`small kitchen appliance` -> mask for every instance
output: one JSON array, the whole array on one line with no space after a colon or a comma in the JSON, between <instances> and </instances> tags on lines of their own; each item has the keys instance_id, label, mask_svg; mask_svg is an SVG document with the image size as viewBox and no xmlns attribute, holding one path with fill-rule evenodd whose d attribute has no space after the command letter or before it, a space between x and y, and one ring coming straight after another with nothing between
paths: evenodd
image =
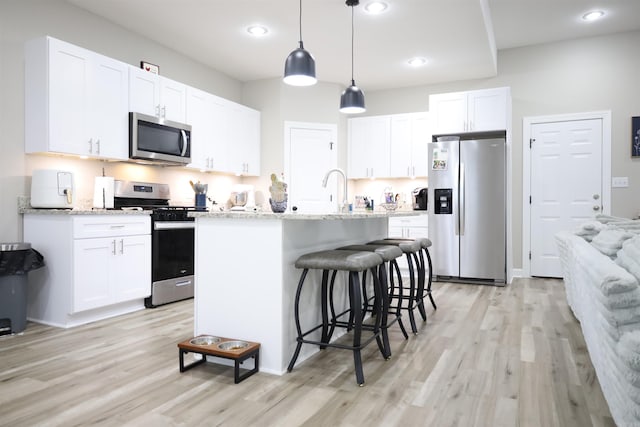
<instances>
[{"instance_id":1,"label":"small kitchen appliance","mask_svg":"<svg viewBox=\"0 0 640 427\"><path fill-rule=\"evenodd\" d=\"M74 177L72 172L59 170L41 169L39 170L34 170L32 175L31 192L31 206L35 208L58 208L69 209L73 208L74 196Z\"/></svg>"},{"instance_id":2,"label":"small kitchen appliance","mask_svg":"<svg viewBox=\"0 0 640 427\"><path fill-rule=\"evenodd\" d=\"M186 124L178 123L139 113L131 112L129 116L129 134L130 148L129 153L131 159L141 159L158 163L182 165L191 163L191 126Z\"/></svg>"},{"instance_id":3,"label":"small kitchen appliance","mask_svg":"<svg viewBox=\"0 0 640 427\"><path fill-rule=\"evenodd\" d=\"M253 185L237 184L233 185L231 194L229 200L231 207L230 209L233 211L252 211L256 206L255 202L255 198L254 189Z\"/></svg>"},{"instance_id":4,"label":"small kitchen appliance","mask_svg":"<svg viewBox=\"0 0 640 427\"><path fill-rule=\"evenodd\" d=\"M427 210L428 206L428 188L416 188L413 192L413 210Z\"/></svg>"}]
</instances>

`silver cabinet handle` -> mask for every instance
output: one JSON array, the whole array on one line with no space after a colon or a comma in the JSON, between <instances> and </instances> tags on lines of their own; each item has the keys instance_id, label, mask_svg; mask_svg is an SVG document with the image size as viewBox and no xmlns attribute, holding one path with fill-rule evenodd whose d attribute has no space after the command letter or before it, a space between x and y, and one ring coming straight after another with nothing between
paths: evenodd
<instances>
[{"instance_id":1,"label":"silver cabinet handle","mask_svg":"<svg viewBox=\"0 0 640 427\"><path fill-rule=\"evenodd\" d=\"M93 152L93 140L91 137L88 142L89 146L89 150L88 150L91 155Z\"/></svg>"},{"instance_id":2,"label":"silver cabinet handle","mask_svg":"<svg viewBox=\"0 0 640 427\"><path fill-rule=\"evenodd\" d=\"M162 118L166 118L166 105L162 107Z\"/></svg>"},{"instance_id":3,"label":"silver cabinet handle","mask_svg":"<svg viewBox=\"0 0 640 427\"><path fill-rule=\"evenodd\" d=\"M124 241L122 238L120 241L120 254L124 254Z\"/></svg>"},{"instance_id":4,"label":"silver cabinet handle","mask_svg":"<svg viewBox=\"0 0 640 427\"><path fill-rule=\"evenodd\" d=\"M113 240L112 241L112 254L115 255L116 255L116 243L115 239Z\"/></svg>"},{"instance_id":5,"label":"silver cabinet handle","mask_svg":"<svg viewBox=\"0 0 640 427\"><path fill-rule=\"evenodd\" d=\"M100 143L101 145L100 139L97 139L96 142L96 148L97 146L96 154L100 155Z\"/></svg>"},{"instance_id":6,"label":"silver cabinet handle","mask_svg":"<svg viewBox=\"0 0 640 427\"><path fill-rule=\"evenodd\" d=\"M160 117L160 105L156 105L155 110L155 115L158 117Z\"/></svg>"}]
</instances>

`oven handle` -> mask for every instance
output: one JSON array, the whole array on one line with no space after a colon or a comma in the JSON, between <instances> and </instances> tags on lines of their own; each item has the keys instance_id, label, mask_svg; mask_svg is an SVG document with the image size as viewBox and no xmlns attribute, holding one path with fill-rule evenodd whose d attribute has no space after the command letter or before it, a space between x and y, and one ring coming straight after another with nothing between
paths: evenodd
<instances>
[{"instance_id":1,"label":"oven handle","mask_svg":"<svg viewBox=\"0 0 640 427\"><path fill-rule=\"evenodd\" d=\"M154 224L154 230L162 230L183 229L195 229L195 222L189 221L155 221Z\"/></svg>"}]
</instances>

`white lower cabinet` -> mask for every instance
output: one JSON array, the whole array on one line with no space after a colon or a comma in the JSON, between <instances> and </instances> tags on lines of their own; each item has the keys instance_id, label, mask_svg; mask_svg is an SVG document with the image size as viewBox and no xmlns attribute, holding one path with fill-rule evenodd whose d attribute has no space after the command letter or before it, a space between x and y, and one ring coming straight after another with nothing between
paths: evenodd
<instances>
[{"instance_id":1,"label":"white lower cabinet","mask_svg":"<svg viewBox=\"0 0 640 427\"><path fill-rule=\"evenodd\" d=\"M144 298L150 295L151 285L151 222L148 214L110 215L92 214L76 215L69 213L45 214L41 213L33 214L26 213L24 217L24 239L44 256L46 267L31 272L28 293L28 318L37 322L63 327L74 326L144 308Z\"/></svg>"},{"instance_id":2,"label":"white lower cabinet","mask_svg":"<svg viewBox=\"0 0 640 427\"><path fill-rule=\"evenodd\" d=\"M74 239L74 292L73 313L140 298L144 298L150 295L150 261L149 268L140 268L140 264L145 264L145 259L151 256L150 234L140 236L121 236L91 239Z\"/></svg>"},{"instance_id":3,"label":"white lower cabinet","mask_svg":"<svg viewBox=\"0 0 640 427\"><path fill-rule=\"evenodd\" d=\"M405 217L393 217L389 218L388 229L388 237L411 238L428 237L428 216L424 210L425 214ZM403 257L397 260L399 267L406 273L408 270L406 256L403 255Z\"/></svg>"}]
</instances>

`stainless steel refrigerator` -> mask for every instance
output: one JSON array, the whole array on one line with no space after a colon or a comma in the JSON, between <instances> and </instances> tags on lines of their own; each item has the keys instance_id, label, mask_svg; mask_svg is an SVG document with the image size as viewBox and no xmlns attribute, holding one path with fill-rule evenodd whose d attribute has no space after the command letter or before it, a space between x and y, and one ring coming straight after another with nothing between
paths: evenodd
<instances>
[{"instance_id":1,"label":"stainless steel refrigerator","mask_svg":"<svg viewBox=\"0 0 640 427\"><path fill-rule=\"evenodd\" d=\"M429 182L429 237L433 244L431 250L434 280L503 285L506 281L506 148L505 132L484 132L479 133L456 135L435 135L428 148Z\"/></svg>"}]
</instances>

